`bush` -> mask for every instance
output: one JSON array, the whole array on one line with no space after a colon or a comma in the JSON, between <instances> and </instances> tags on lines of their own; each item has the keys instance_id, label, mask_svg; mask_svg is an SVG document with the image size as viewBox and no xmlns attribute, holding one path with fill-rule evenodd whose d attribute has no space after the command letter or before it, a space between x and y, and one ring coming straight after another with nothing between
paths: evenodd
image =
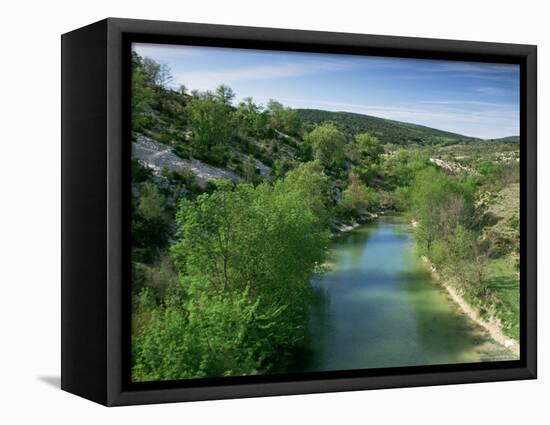
<instances>
[{"instance_id":1,"label":"bush","mask_svg":"<svg viewBox=\"0 0 550 425\"><path fill-rule=\"evenodd\" d=\"M133 251L132 256L134 261L149 263L153 262L158 256L160 251L167 246L170 229L170 218L166 208L166 198L160 194L155 184L148 181L138 185L139 196L132 198L132 241Z\"/></svg>"},{"instance_id":2,"label":"bush","mask_svg":"<svg viewBox=\"0 0 550 425\"><path fill-rule=\"evenodd\" d=\"M170 289L176 286L178 282L177 274L170 256L164 256L151 266L141 263L133 263L133 284L132 288L134 292L139 293L144 289L147 289L149 294L159 303L164 300Z\"/></svg>"}]
</instances>

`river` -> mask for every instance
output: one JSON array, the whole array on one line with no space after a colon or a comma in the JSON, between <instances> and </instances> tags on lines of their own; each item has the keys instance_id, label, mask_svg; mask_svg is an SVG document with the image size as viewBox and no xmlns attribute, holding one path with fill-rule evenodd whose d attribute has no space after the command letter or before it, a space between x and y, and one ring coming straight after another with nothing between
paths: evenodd
<instances>
[{"instance_id":1,"label":"river","mask_svg":"<svg viewBox=\"0 0 550 425\"><path fill-rule=\"evenodd\" d=\"M310 314L308 346L301 370L318 371L461 363L503 360L513 360L513 354L493 341L486 332L462 313L443 288L435 282L415 254L410 226L399 218L386 217L334 239L329 260L332 269L313 282L320 296Z\"/></svg>"}]
</instances>

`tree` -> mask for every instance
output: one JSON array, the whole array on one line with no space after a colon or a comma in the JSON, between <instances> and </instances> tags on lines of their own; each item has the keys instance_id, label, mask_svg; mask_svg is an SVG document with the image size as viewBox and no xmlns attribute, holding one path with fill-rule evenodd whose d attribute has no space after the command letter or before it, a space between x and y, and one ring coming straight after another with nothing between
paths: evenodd
<instances>
[{"instance_id":1,"label":"tree","mask_svg":"<svg viewBox=\"0 0 550 425\"><path fill-rule=\"evenodd\" d=\"M159 92L167 88L173 82L173 78L169 66L166 64L160 64L153 60L149 58L145 57L140 62L141 68L147 82L148 83L155 88L156 91ZM135 57L139 57L135 52L134 55Z\"/></svg>"},{"instance_id":2,"label":"tree","mask_svg":"<svg viewBox=\"0 0 550 425\"><path fill-rule=\"evenodd\" d=\"M270 127L291 136L300 136L302 124L297 111L290 108L286 108L280 103L272 99L268 103L267 108L267 112L269 115L269 122Z\"/></svg>"},{"instance_id":3,"label":"tree","mask_svg":"<svg viewBox=\"0 0 550 425\"><path fill-rule=\"evenodd\" d=\"M360 158L364 163L365 165L376 164L380 163L380 156L384 153L384 149L377 137L373 136L368 133L361 133L357 135L356 134L355 138L357 145Z\"/></svg>"},{"instance_id":4,"label":"tree","mask_svg":"<svg viewBox=\"0 0 550 425\"><path fill-rule=\"evenodd\" d=\"M184 96L188 95L188 89L184 84L180 84L178 88L179 93Z\"/></svg>"},{"instance_id":5,"label":"tree","mask_svg":"<svg viewBox=\"0 0 550 425\"><path fill-rule=\"evenodd\" d=\"M159 81L159 76L161 71L161 67L158 63L153 60L146 57L141 60L141 65L143 73L147 82L152 85L158 85Z\"/></svg>"},{"instance_id":6,"label":"tree","mask_svg":"<svg viewBox=\"0 0 550 425\"><path fill-rule=\"evenodd\" d=\"M354 217L359 218L363 215L377 206L379 202L376 192L362 183L360 178L355 172L349 172L348 179L349 183L347 188L343 191L342 198L340 202L340 207L346 215L350 215Z\"/></svg>"},{"instance_id":7,"label":"tree","mask_svg":"<svg viewBox=\"0 0 550 425\"><path fill-rule=\"evenodd\" d=\"M166 64L160 64L156 78L155 85L160 89L166 89L170 86L173 81L173 76L172 78L170 67Z\"/></svg>"},{"instance_id":8,"label":"tree","mask_svg":"<svg viewBox=\"0 0 550 425\"><path fill-rule=\"evenodd\" d=\"M261 106L254 103L252 97L247 97L242 101L234 112L234 116L241 134L249 134L253 136L261 136L265 129L267 122L267 115L263 112L263 108Z\"/></svg>"},{"instance_id":9,"label":"tree","mask_svg":"<svg viewBox=\"0 0 550 425\"><path fill-rule=\"evenodd\" d=\"M227 180L216 180L214 192L200 195L194 203L184 199L180 204L176 219L180 227L178 241L170 251L184 292L168 298L163 306L153 308L146 323L133 340L134 363L133 375L136 380L161 379L178 379L239 374L244 375L260 371L277 370L277 363L304 341L311 288L310 281L316 267L324 261L329 234L323 214L328 180L321 174L319 164L305 164L272 185L263 183L255 187L248 184L235 185Z\"/></svg>"},{"instance_id":10,"label":"tree","mask_svg":"<svg viewBox=\"0 0 550 425\"><path fill-rule=\"evenodd\" d=\"M241 184L236 186L226 180L216 181L216 189L213 193L200 195L195 204L183 200L176 218L181 227L180 240L172 249L176 256L184 252L185 269L190 276L201 277L200 281L217 290L223 291L242 290L248 283L252 294L267 289L278 291L287 286L291 288L297 281L297 276L305 274L309 277L316 260L322 255L324 248L316 243L315 235L322 236L324 223L318 215L323 209L320 199L324 190L316 187L324 182L324 178L306 167L289 174L286 178L271 185L264 183L255 188L250 185ZM307 234L298 234L299 229ZM309 246L308 253L302 252ZM301 278L302 285L307 283Z\"/></svg>"},{"instance_id":11,"label":"tree","mask_svg":"<svg viewBox=\"0 0 550 425\"><path fill-rule=\"evenodd\" d=\"M423 152L416 150L412 150L400 149L395 152L386 159L384 164L387 175L387 184L391 187L407 187L413 184L417 174L424 169L431 166L428 156Z\"/></svg>"},{"instance_id":12,"label":"tree","mask_svg":"<svg viewBox=\"0 0 550 425\"><path fill-rule=\"evenodd\" d=\"M446 237L438 242L440 251L438 261L439 265L448 269L459 283L470 290L470 291L488 301L492 295L486 283L487 264L495 248L494 235L490 234L483 238L474 231L466 228L462 225L458 224L449 233Z\"/></svg>"},{"instance_id":13,"label":"tree","mask_svg":"<svg viewBox=\"0 0 550 425\"><path fill-rule=\"evenodd\" d=\"M140 333L133 338L134 367L132 371L133 379L137 381L198 378L213 376L246 375L261 367L253 342L249 337L251 331L254 327L262 325L271 319L258 312L258 303L249 303L248 293L244 291L231 297L214 294L197 293L182 307L181 302L172 302L165 308L154 308L150 314L151 318Z\"/></svg>"},{"instance_id":14,"label":"tree","mask_svg":"<svg viewBox=\"0 0 550 425\"><path fill-rule=\"evenodd\" d=\"M166 210L166 200L158 191L157 187L153 182L146 181L138 186L139 195L137 198L133 198L132 203L133 214L132 215L132 243L135 248L134 253L134 259L144 262L151 262L157 257L160 250L167 246L170 227L170 220Z\"/></svg>"},{"instance_id":15,"label":"tree","mask_svg":"<svg viewBox=\"0 0 550 425\"><path fill-rule=\"evenodd\" d=\"M225 147L228 143L232 135L233 129L233 125L227 105L223 103L219 98L210 93L207 93L199 97L193 97L187 104L186 111L191 125L193 129L191 140L194 154L214 162L223 164L225 156Z\"/></svg>"},{"instance_id":16,"label":"tree","mask_svg":"<svg viewBox=\"0 0 550 425\"><path fill-rule=\"evenodd\" d=\"M284 181L282 184L282 189L297 194L307 206L307 210L314 214L317 218L322 226L327 226L329 218L332 200L331 197L331 186L329 178L324 174L322 166L315 160L310 162L302 163L297 167L287 172Z\"/></svg>"},{"instance_id":17,"label":"tree","mask_svg":"<svg viewBox=\"0 0 550 425\"><path fill-rule=\"evenodd\" d=\"M154 91L149 77L144 69L143 62L140 56L133 52L132 57L132 81L131 79L132 89L131 103L132 109L132 126L134 131L140 131L147 125L149 120L148 117L152 110L152 105L154 101Z\"/></svg>"},{"instance_id":18,"label":"tree","mask_svg":"<svg viewBox=\"0 0 550 425\"><path fill-rule=\"evenodd\" d=\"M334 170L341 168L345 165L345 157L344 148L346 141L345 136L336 127L333 123L326 123L316 128L306 136L307 142L311 144L315 152L315 158L327 169Z\"/></svg>"},{"instance_id":19,"label":"tree","mask_svg":"<svg viewBox=\"0 0 550 425\"><path fill-rule=\"evenodd\" d=\"M420 225L416 234L426 249L428 254L431 254L432 243L438 239L445 238L459 225L469 228L473 215L473 194L474 188L469 180L462 181L451 177L446 176L434 167L429 167L419 172L410 187L410 206L411 212Z\"/></svg>"},{"instance_id":20,"label":"tree","mask_svg":"<svg viewBox=\"0 0 550 425\"><path fill-rule=\"evenodd\" d=\"M232 102L236 95L234 91L228 86L222 84L222 85L218 86L215 92L216 97L222 104L227 106L231 106Z\"/></svg>"},{"instance_id":21,"label":"tree","mask_svg":"<svg viewBox=\"0 0 550 425\"><path fill-rule=\"evenodd\" d=\"M345 146L346 156L355 165L353 168L354 172L359 175L364 183L368 185L372 183L376 177L380 175L380 168L381 156L385 150L377 138L367 133L356 134L354 143L350 143Z\"/></svg>"}]
</instances>

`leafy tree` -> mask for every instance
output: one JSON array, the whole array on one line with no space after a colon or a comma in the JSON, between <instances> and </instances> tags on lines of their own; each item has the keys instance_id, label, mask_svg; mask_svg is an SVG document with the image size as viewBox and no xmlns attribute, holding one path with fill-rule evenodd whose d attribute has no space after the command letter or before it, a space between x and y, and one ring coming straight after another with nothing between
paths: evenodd
<instances>
[{"instance_id":1,"label":"leafy tree","mask_svg":"<svg viewBox=\"0 0 550 425\"><path fill-rule=\"evenodd\" d=\"M262 107L254 103L252 97L247 97L241 102L236 110L235 109L234 115L241 133L245 134L249 134L253 136L261 136L264 134L267 123L267 114L263 112Z\"/></svg>"},{"instance_id":2,"label":"leafy tree","mask_svg":"<svg viewBox=\"0 0 550 425\"><path fill-rule=\"evenodd\" d=\"M160 81L161 65L149 58L145 57L145 58L141 59L141 68L147 82L152 85L159 85Z\"/></svg>"},{"instance_id":3,"label":"leafy tree","mask_svg":"<svg viewBox=\"0 0 550 425\"><path fill-rule=\"evenodd\" d=\"M215 95L216 98L223 104L229 106L231 106L232 102L236 95L234 91L228 86L227 86L223 84L216 88Z\"/></svg>"},{"instance_id":4,"label":"leafy tree","mask_svg":"<svg viewBox=\"0 0 550 425\"><path fill-rule=\"evenodd\" d=\"M307 206L307 210L312 212L323 226L328 224L332 200L331 197L331 187L329 178L324 174L322 166L316 161L310 162L302 163L294 169L287 172L286 176L283 183L278 183L283 189L298 195Z\"/></svg>"},{"instance_id":5,"label":"leafy tree","mask_svg":"<svg viewBox=\"0 0 550 425\"><path fill-rule=\"evenodd\" d=\"M301 132L301 121L297 112L290 108L286 108L280 103L274 100L269 100L267 107L267 111L269 115L268 124L269 122L270 127L292 136L299 136Z\"/></svg>"},{"instance_id":6,"label":"leafy tree","mask_svg":"<svg viewBox=\"0 0 550 425\"><path fill-rule=\"evenodd\" d=\"M183 292L168 298L165 307L153 308L150 318L134 338L134 377L139 380L156 379L173 379L210 376L241 375L277 369L277 363L303 341L311 291L310 280L315 269L324 259L328 236L325 217L321 216L326 200L327 181L316 164L305 164L272 185L263 183L256 187L246 184L235 185L227 180L216 180L216 190L199 196L195 203L183 199L176 217L180 227L179 242L171 249Z\"/></svg>"},{"instance_id":7,"label":"leafy tree","mask_svg":"<svg viewBox=\"0 0 550 425\"><path fill-rule=\"evenodd\" d=\"M334 124L330 123L326 123L316 128L306 136L307 142L311 144L315 152L315 157L325 168L334 170L343 167L345 164L345 157L344 148L346 141L345 135L338 130Z\"/></svg>"},{"instance_id":8,"label":"leafy tree","mask_svg":"<svg viewBox=\"0 0 550 425\"><path fill-rule=\"evenodd\" d=\"M194 154L200 157L204 157L216 163L224 164L226 159L224 151L231 138L233 130L233 124L228 106L217 97L210 93L207 93L199 97L193 97L189 102L186 109L190 123L193 129L191 140Z\"/></svg>"},{"instance_id":9,"label":"leafy tree","mask_svg":"<svg viewBox=\"0 0 550 425\"><path fill-rule=\"evenodd\" d=\"M132 56L132 77L131 81L132 87L132 94L131 98L132 110L132 126L134 131L139 131L149 123L149 116L152 110L152 105L154 101L154 91L148 76L144 69L141 57L134 53Z\"/></svg>"},{"instance_id":10,"label":"leafy tree","mask_svg":"<svg viewBox=\"0 0 550 425\"><path fill-rule=\"evenodd\" d=\"M344 191L340 203L340 207L344 214L359 218L366 213L370 211L380 203L376 192L362 183L360 178L355 172L350 172L348 177L349 181L349 185Z\"/></svg>"},{"instance_id":11,"label":"leafy tree","mask_svg":"<svg viewBox=\"0 0 550 425\"><path fill-rule=\"evenodd\" d=\"M257 311L257 303L249 303L247 291L228 297L217 294L209 295L202 293L195 294L184 307L175 303L166 308L157 308L152 311L150 320L141 332L134 337L134 359L133 378L137 380L156 380L198 378L211 376L238 375L250 374L259 367L258 360L253 358L255 352L254 347L247 339L250 328L262 324L265 320Z\"/></svg>"},{"instance_id":12,"label":"leafy tree","mask_svg":"<svg viewBox=\"0 0 550 425\"><path fill-rule=\"evenodd\" d=\"M160 64L149 58L145 57L145 58L140 59L140 67L147 83L151 85L158 93L160 93L169 87L173 80L169 66L166 64ZM135 53L133 53L133 57L140 57Z\"/></svg>"},{"instance_id":13,"label":"leafy tree","mask_svg":"<svg viewBox=\"0 0 550 425\"><path fill-rule=\"evenodd\" d=\"M431 167L428 156L423 152L416 150L408 150L402 149L394 152L384 162L386 177L386 184L390 189L394 189L398 187L409 187L414 181L416 176L419 172L427 167Z\"/></svg>"},{"instance_id":14,"label":"leafy tree","mask_svg":"<svg viewBox=\"0 0 550 425\"><path fill-rule=\"evenodd\" d=\"M184 91L171 89L173 79L167 65L158 63L148 58L143 58L133 51L132 56L132 125L134 131L141 132L145 130L154 131L158 140L164 143L172 144L172 142L183 138L182 134L187 122L184 111L187 96Z\"/></svg>"},{"instance_id":15,"label":"leafy tree","mask_svg":"<svg viewBox=\"0 0 550 425\"><path fill-rule=\"evenodd\" d=\"M161 64L159 67L158 74L157 72L155 83L156 86L161 89L166 89L172 84L173 80L169 66L166 64Z\"/></svg>"},{"instance_id":16,"label":"leafy tree","mask_svg":"<svg viewBox=\"0 0 550 425\"><path fill-rule=\"evenodd\" d=\"M384 153L384 149L377 137L373 136L368 133L361 133L357 135L356 134L355 138L357 145L360 158L365 164L379 164L381 155Z\"/></svg>"},{"instance_id":17,"label":"leafy tree","mask_svg":"<svg viewBox=\"0 0 550 425\"><path fill-rule=\"evenodd\" d=\"M450 230L446 236L436 241L433 245L431 257L432 261L442 268L446 269L460 285L476 296L488 301L492 300L492 295L487 285L486 279L487 269L487 264L494 250L495 246L493 238L489 235L484 238L473 230L467 228L458 223L454 228Z\"/></svg>"},{"instance_id":18,"label":"leafy tree","mask_svg":"<svg viewBox=\"0 0 550 425\"><path fill-rule=\"evenodd\" d=\"M475 187L468 181L461 181L446 176L434 167L429 167L419 172L411 186L410 205L412 213L420 224L417 235L430 255L433 241L448 236L449 232L454 230L457 225L468 227L471 223L473 215L473 195Z\"/></svg>"}]
</instances>

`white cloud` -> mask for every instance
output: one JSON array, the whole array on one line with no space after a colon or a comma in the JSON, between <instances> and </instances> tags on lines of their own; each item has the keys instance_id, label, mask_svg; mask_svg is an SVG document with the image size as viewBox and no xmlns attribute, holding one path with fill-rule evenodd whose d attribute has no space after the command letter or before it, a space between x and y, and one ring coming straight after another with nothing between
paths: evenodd
<instances>
[{"instance_id":1,"label":"white cloud","mask_svg":"<svg viewBox=\"0 0 550 425\"><path fill-rule=\"evenodd\" d=\"M222 83L229 84L239 81L268 80L282 78L297 77L312 74L330 71L330 72L350 69L354 65L349 63L337 61L295 61L290 63L281 63L270 65L260 65L228 69L224 70L179 72L175 74L174 79L179 84L183 84L190 89L207 90L213 89Z\"/></svg>"}]
</instances>

